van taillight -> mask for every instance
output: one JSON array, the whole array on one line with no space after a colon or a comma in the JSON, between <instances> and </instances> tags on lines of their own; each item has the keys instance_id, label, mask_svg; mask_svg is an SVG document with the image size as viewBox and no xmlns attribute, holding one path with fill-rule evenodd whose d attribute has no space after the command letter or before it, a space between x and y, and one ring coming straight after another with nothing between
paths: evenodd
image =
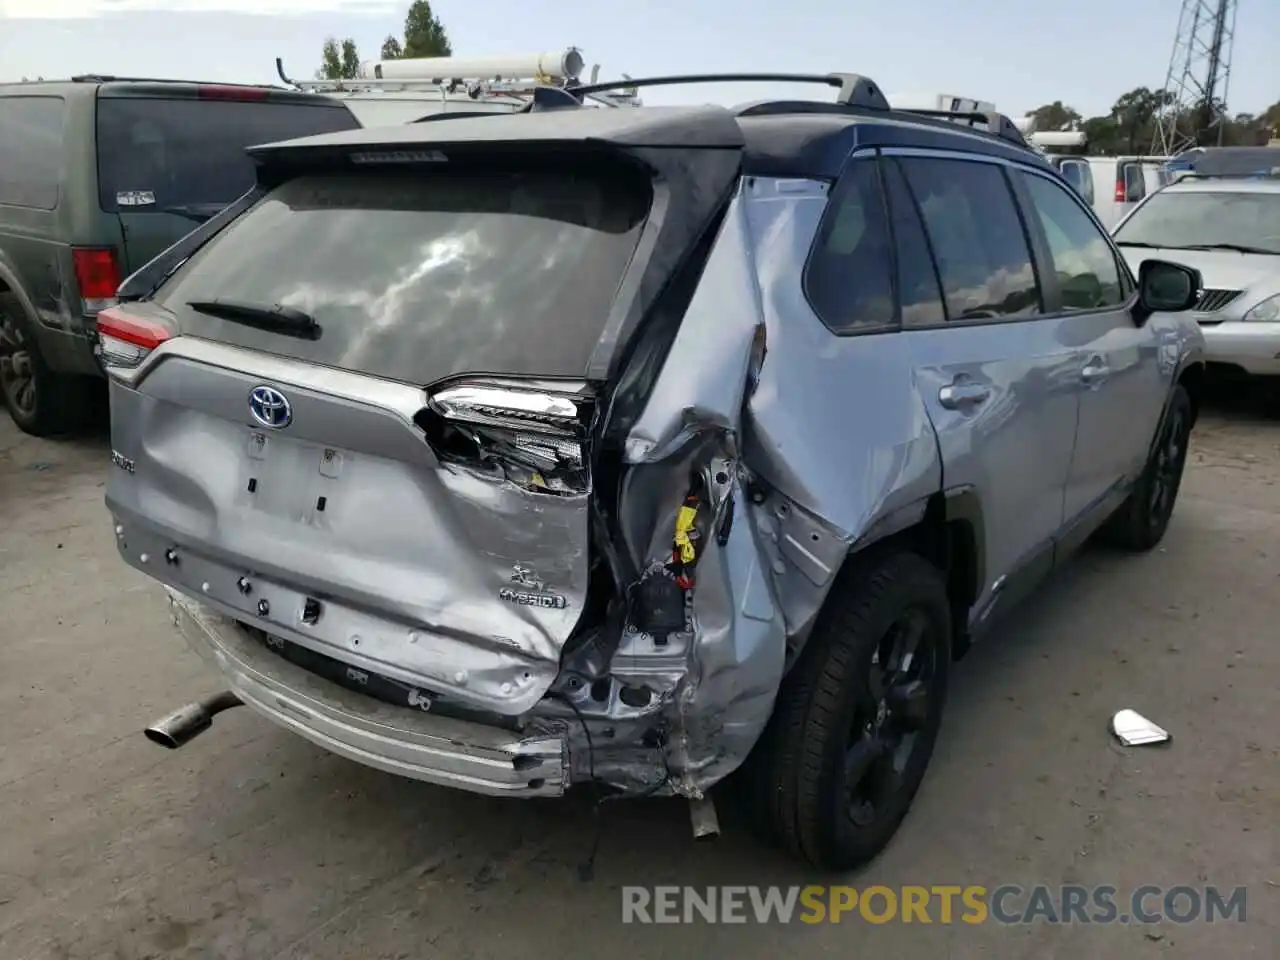
<instances>
[{"instance_id":1,"label":"van taillight","mask_svg":"<svg viewBox=\"0 0 1280 960\"><path fill-rule=\"evenodd\" d=\"M100 312L97 317L97 329L100 357L105 367L132 369L138 367L147 356L159 345L172 337L171 331L162 324L130 314L122 307L111 307Z\"/></svg>"},{"instance_id":2,"label":"van taillight","mask_svg":"<svg viewBox=\"0 0 1280 960\"><path fill-rule=\"evenodd\" d=\"M121 279L114 249L108 248L72 248L74 270L81 297L82 315L92 317L116 303L116 292Z\"/></svg>"},{"instance_id":3,"label":"van taillight","mask_svg":"<svg viewBox=\"0 0 1280 960\"><path fill-rule=\"evenodd\" d=\"M1118 177L1115 183L1114 201L1118 203L1126 202L1127 196L1126 185L1123 177Z\"/></svg>"}]
</instances>

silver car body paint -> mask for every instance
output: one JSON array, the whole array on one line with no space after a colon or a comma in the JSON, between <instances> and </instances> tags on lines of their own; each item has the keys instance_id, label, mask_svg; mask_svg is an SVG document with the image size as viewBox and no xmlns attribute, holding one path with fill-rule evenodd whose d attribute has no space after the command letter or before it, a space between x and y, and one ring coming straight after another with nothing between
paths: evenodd
<instances>
[{"instance_id":1,"label":"silver car body paint","mask_svg":"<svg viewBox=\"0 0 1280 960\"><path fill-rule=\"evenodd\" d=\"M178 624L247 702L274 721L351 758L425 780L503 795L552 795L591 775L612 785L698 796L743 762L765 726L787 665L804 641L849 551L922 517L930 497L982 488L985 561L972 619L984 619L1009 584L1080 520L1124 495L1142 465L1174 378L1202 347L1195 325L1159 315L1136 327L1127 311L839 337L819 321L802 290L803 265L828 201L827 183L751 176L739 183L666 359L625 441L618 511L624 549L641 572L670 559L673 527L693 470L705 477L710 529L688 606L688 628L659 640L627 626L603 668L568 664L590 649L565 650L589 601L588 494L548 496L438 460L413 423L428 397L414 387L188 337L173 339L112 381L113 448L137 464L135 472L112 471L107 493L125 560L170 588ZM412 685L415 704L428 695L431 710L397 711L360 700L247 642L237 621L356 669ZM287 397L293 419L285 431L251 427L247 398L263 384ZM960 376L985 384L990 397L978 412L958 413L939 404L940 392ZM1098 386L1081 386L1081 368L1103 357L1112 376ZM512 591L548 591L565 605L509 602ZM449 702L493 719L492 724L436 715ZM309 624L301 616L309 597L323 600L324 616Z\"/></svg>"}]
</instances>

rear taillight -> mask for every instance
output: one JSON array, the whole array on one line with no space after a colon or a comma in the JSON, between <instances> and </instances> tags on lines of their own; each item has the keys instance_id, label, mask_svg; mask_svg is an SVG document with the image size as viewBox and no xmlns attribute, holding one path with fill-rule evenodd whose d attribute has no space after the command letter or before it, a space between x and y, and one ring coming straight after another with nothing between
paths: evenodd
<instances>
[{"instance_id":1,"label":"rear taillight","mask_svg":"<svg viewBox=\"0 0 1280 960\"><path fill-rule=\"evenodd\" d=\"M245 86L207 84L197 86L197 99L209 100L258 101L267 99L269 91L264 88Z\"/></svg>"},{"instance_id":2,"label":"rear taillight","mask_svg":"<svg viewBox=\"0 0 1280 960\"><path fill-rule=\"evenodd\" d=\"M1115 183L1114 197L1114 201L1118 203L1126 202L1127 194L1125 182L1122 178L1118 178Z\"/></svg>"},{"instance_id":3,"label":"rear taillight","mask_svg":"<svg viewBox=\"0 0 1280 960\"><path fill-rule=\"evenodd\" d=\"M171 331L160 323L130 314L122 307L113 307L101 311L97 317L97 328L100 356L104 366L131 369L138 367L147 356L159 345L172 337Z\"/></svg>"},{"instance_id":4,"label":"rear taillight","mask_svg":"<svg viewBox=\"0 0 1280 960\"><path fill-rule=\"evenodd\" d=\"M476 467L534 491L563 494L586 492L586 440L590 401L580 396L518 387L471 384L447 387L435 393L418 420L435 452L444 459Z\"/></svg>"},{"instance_id":5,"label":"rear taillight","mask_svg":"<svg viewBox=\"0 0 1280 960\"><path fill-rule=\"evenodd\" d=\"M87 317L93 317L100 311L116 304L116 293L121 281L120 273L114 250L109 248L91 248L80 247L71 249L76 279L80 291L82 314Z\"/></svg>"}]
</instances>

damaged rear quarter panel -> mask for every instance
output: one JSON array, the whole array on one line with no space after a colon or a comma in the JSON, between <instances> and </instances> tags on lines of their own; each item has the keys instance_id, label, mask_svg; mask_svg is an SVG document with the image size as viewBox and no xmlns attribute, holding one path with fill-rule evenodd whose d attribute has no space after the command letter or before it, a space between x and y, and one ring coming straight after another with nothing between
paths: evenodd
<instances>
[{"instance_id":1,"label":"damaged rear quarter panel","mask_svg":"<svg viewBox=\"0 0 1280 960\"><path fill-rule=\"evenodd\" d=\"M936 441L923 406L912 386L910 357L897 335L836 337L818 320L803 295L800 265L804 263L827 200L828 185L811 181L749 178L732 200L702 278L646 405L627 438L621 513L629 550L642 570L671 552L670 525L688 484L689 471L720 458L728 464L732 490L714 510L713 528L720 529L727 510L735 511L727 536L711 539L700 562L692 602L695 637L687 676L672 704L675 792L695 795L740 765L764 728L785 669L788 641L806 632L850 548L877 519L937 492L942 483ZM768 351L755 379L752 367L753 340L764 325ZM750 481L765 490L753 505L746 498Z\"/></svg>"}]
</instances>

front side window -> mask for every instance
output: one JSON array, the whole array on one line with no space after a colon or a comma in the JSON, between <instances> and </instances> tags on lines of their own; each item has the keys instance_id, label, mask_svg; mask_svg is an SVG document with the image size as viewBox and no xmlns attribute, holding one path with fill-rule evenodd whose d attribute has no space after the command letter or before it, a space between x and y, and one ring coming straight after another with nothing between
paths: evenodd
<instances>
[{"instance_id":1,"label":"front side window","mask_svg":"<svg viewBox=\"0 0 1280 960\"><path fill-rule=\"evenodd\" d=\"M1043 310L1029 244L1002 168L995 164L963 160L905 157L898 159L921 212L943 286L949 321L1034 317Z\"/></svg>"},{"instance_id":2,"label":"front side window","mask_svg":"<svg viewBox=\"0 0 1280 960\"><path fill-rule=\"evenodd\" d=\"M1096 310L1120 305L1124 299L1119 268L1112 248L1102 231L1065 189L1043 177L1032 174L1022 174L1038 219L1046 235L1062 295L1064 309L1069 311Z\"/></svg>"},{"instance_id":3,"label":"front side window","mask_svg":"<svg viewBox=\"0 0 1280 960\"><path fill-rule=\"evenodd\" d=\"M874 159L855 160L841 179L819 232L805 270L804 288L811 305L820 318L834 333L843 334L884 327L895 323L896 315L892 276L893 262L878 164Z\"/></svg>"},{"instance_id":4,"label":"front side window","mask_svg":"<svg viewBox=\"0 0 1280 960\"><path fill-rule=\"evenodd\" d=\"M1187 191L1174 188L1155 194L1129 216L1113 234L1116 244L1171 249L1224 249L1256 253L1280 255L1280 192L1259 192L1201 190Z\"/></svg>"}]
</instances>

